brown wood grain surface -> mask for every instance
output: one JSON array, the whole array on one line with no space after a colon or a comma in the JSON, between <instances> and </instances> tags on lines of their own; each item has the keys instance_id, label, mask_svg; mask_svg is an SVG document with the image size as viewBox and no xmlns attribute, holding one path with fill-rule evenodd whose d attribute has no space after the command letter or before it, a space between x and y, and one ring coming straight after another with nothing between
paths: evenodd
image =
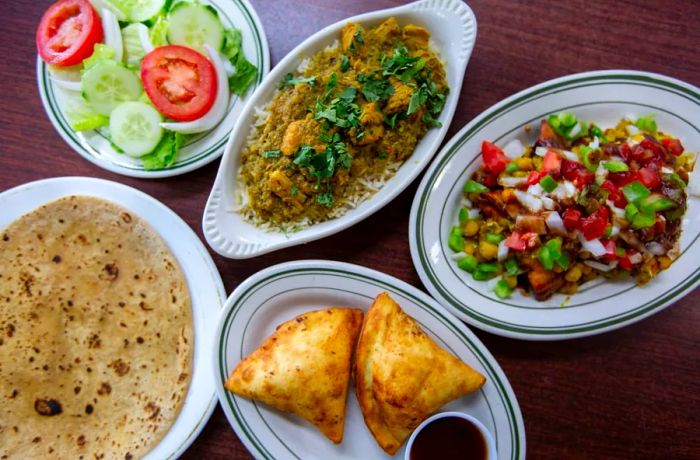
<instances>
[{"instance_id":1,"label":"brown wood grain surface","mask_svg":"<svg viewBox=\"0 0 700 460\"><path fill-rule=\"evenodd\" d=\"M621 458L700 459L700 291L696 290L663 312L627 328L591 338L549 343L527 343L475 331L503 367L519 400L525 422L529 457L559 459ZM478 21L478 36L448 138L487 107L517 91L552 78L580 71L619 68L654 71L700 85L700 3L696 0L639 1L573 0L474 0L470 2ZM121 182L145 191L175 210L201 237L201 216L219 161L177 178L147 181L119 176L98 168L73 152L54 130L41 105L36 84L34 30L48 0L3 0L0 39L4 49L0 72L3 99L0 111L0 191L31 181L49 177L75 175L98 177ZM244 261L228 260L213 254L228 293L254 272L280 262L308 258L321 258L350 262L378 269L423 289L410 258L407 229L409 211L418 180L380 212L348 230L324 240ZM352 15L403 3L390 0L251 0L266 29L273 65L301 41L326 25ZM185 455L186 459L233 459L250 457L218 407L204 430Z\"/></svg>"}]
</instances>

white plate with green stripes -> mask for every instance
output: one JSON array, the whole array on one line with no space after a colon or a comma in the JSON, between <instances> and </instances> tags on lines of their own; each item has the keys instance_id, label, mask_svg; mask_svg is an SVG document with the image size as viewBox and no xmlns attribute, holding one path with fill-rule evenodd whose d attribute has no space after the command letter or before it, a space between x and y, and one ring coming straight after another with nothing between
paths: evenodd
<instances>
[{"instance_id":1,"label":"white plate with green stripes","mask_svg":"<svg viewBox=\"0 0 700 460\"><path fill-rule=\"evenodd\" d=\"M223 384L239 361L253 351L274 331L276 326L304 312L334 305L352 306L367 310L376 296L385 290L402 306L437 343L486 376L487 382L481 390L452 402L441 409L467 412L479 419L493 435L496 441L499 459L525 459L525 431L518 403L507 379L492 355L468 328L428 296L410 285L382 273L355 265L329 261L298 261L270 267L251 276L233 292L226 303L216 335L214 374L219 399L227 418L239 437L256 459L374 459L389 458L376 443L364 422L352 385L349 391L343 443L335 445L310 424L298 417L280 412L263 404L238 397L224 388ZM404 447L394 457L403 459Z\"/></svg>"},{"instance_id":2,"label":"white plate with green stripes","mask_svg":"<svg viewBox=\"0 0 700 460\"><path fill-rule=\"evenodd\" d=\"M448 142L425 175L414 198L409 224L410 250L418 274L428 290L439 302L464 321L495 334L529 340L555 340L598 334L628 325L656 313L692 291L700 282L700 267L697 262L700 257L700 199L689 194L687 213L684 218L681 245L682 253L669 269L662 272L644 287L637 287L632 280L607 281L593 289L575 294L568 299L559 293L543 303L514 291L512 298L501 300L493 293L486 282L473 280L469 274L457 268L447 244L448 231L457 221L462 185L480 165L480 144L485 139L502 146L516 138L527 144L535 134L526 134L525 126L535 126L549 114L566 111L604 127L614 126L624 116L636 117L654 113L660 130L680 138L686 151L700 152L700 88L659 74L621 70L611 70L575 74L546 82L520 92L498 103L475 118ZM691 189L700 179L697 169L689 181Z\"/></svg>"},{"instance_id":3,"label":"white plate with green stripes","mask_svg":"<svg viewBox=\"0 0 700 460\"><path fill-rule=\"evenodd\" d=\"M233 94L230 98L226 116L216 127L211 130L188 138L181 149L174 164L164 169L156 170L145 170L140 160L117 152L112 146L105 128L91 131L77 132L71 129L65 110L68 98L67 90L60 87L51 80L48 67L37 55L37 78L40 96L46 112L52 124L61 137L79 154L92 163L107 170L127 176L143 178L159 178L179 175L201 167L220 157L233 127L247 101L269 71L270 65L269 51L266 36L261 22L248 0L204 0L216 9L225 28L234 27L240 29L242 34L242 47L247 59L258 68L257 78L242 98Z\"/></svg>"}]
</instances>

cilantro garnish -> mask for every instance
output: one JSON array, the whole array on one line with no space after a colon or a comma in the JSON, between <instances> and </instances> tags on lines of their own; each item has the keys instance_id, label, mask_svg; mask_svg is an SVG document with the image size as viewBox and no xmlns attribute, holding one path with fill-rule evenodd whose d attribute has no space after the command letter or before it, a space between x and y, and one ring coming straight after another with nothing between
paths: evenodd
<instances>
[{"instance_id":1,"label":"cilantro garnish","mask_svg":"<svg viewBox=\"0 0 700 460\"><path fill-rule=\"evenodd\" d=\"M349 51L354 54L360 46L364 44L364 34L362 30L363 29L357 29L354 35L353 34L353 39L349 46Z\"/></svg>"},{"instance_id":2,"label":"cilantro garnish","mask_svg":"<svg viewBox=\"0 0 700 460\"><path fill-rule=\"evenodd\" d=\"M394 94L395 89L387 79L374 79L376 78L362 76L362 79L357 79L363 83L362 92L367 101L372 102L387 100Z\"/></svg>"},{"instance_id":3,"label":"cilantro garnish","mask_svg":"<svg viewBox=\"0 0 700 460\"><path fill-rule=\"evenodd\" d=\"M350 63L348 58L346 55L342 55L341 58L341 62L340 69L342 72L346 72L349 68L350 67Z\"/></svg>"},{"instance_id":4,"label":"cilantro garnish","mask_svg":"<svg viewBox=\"0 0 700 460\"><path fill-rule=\"evenodd\" d=\"M406 83L423 69L425 65L425 60L419 57L413 57L409 56L407 48L404 46L398 46L390 58L383 57L381 61L384 76L393 76Z\"/></svg>"},{"instance_id":5,"label":"cilantro garnish","mask_svg":"<svg viewBox=\"0 0 700 460\"><path fill-rule=\"evenodd\" d=\"M278 88L280 90L286 87L293 87L299 84L307 84L312 87L315 87L317 84L315 76L307 77L299 77L295 78L291 72L286 74L283 80L280 84Z\"/></svg>"}]
</instances>

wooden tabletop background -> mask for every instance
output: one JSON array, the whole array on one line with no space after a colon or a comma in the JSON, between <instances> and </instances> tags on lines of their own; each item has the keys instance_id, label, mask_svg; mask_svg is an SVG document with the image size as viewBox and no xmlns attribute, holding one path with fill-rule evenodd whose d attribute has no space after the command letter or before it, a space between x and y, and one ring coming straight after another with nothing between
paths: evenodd
<instances>
[{"instance_id":1,"label":"wooden tabletop background","mask_svg":"<svg viewBox=\"0 0 700 460\"><path fill-rule=\"evenodd\" d=\"M566 341L534 343L511 340L474 330L503 367L519 400L525 422L529 458L573 459L618 458L700 459L700 290L696 290L669 308L637 324L596 337ZM575 0L474 0L469 3L478 18L478 35L448 138L483 110L513 93L543 81L571 73L599 69L636 69L661 73L700 85L700 3L696 0L641 1ZM140 180L119 176L96 167L72 151L54 130L42 107L36 86L34 33L40 17L50 0L3 0L0 39L4 49L0 72L3 99L0 111L0 191L31 181L49 177L75 175L98 177L121 182L145 191L173 209L201 236L201 216L219 161L186 175L164 180ZM227 260L211 252L229 293L246 277L270 265L297 259L320 258L349 262L380 270L423 289L408 252L408 216L418 180L378 214L343 232L323 240L244 261ZM390 0L251 0L267 32L273 65L305 38L329 24L349 16L402 3ZM251 458L217 407L207 426L185 455L186 459L240 459Z\"/></svg>"}]
</instances>

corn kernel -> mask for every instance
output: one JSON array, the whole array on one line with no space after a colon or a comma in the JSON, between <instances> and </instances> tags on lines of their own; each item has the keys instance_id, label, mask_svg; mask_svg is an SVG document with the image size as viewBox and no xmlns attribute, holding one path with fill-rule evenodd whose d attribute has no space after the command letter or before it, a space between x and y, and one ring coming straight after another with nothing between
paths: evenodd
<instances>
[{"instance_id":1,"label":"corn kernel","mask_svg":"<svg viewBox=\"0 0 700 460\"><path fill-rule=\"evenodd\" d=\"M496 257L498 252L498 246L494 244L488 242L482 239L479 243L479 254L486 260L492 259Z\"/></svg>"},{"instance_id":2,"label":"corn kernel","mask_svg":"<svg viewBox=\"0 0 700 460\"><path fill-rule=\"evenodd\" d=\"M475 241L471 240L466 240L464 245L464 249L463 249L466 254L473 255L476 253L477 245Z\"/></svg>"},{"instance_id":3,"label":"corn kernel","mask_svg":"<svg viewBox=\"0 0 700 460\"><path fill-rule=\"evenodd\" d=\"M468 219L465 223L463 227L463 232L465 236L469 237L473 236L477 234L479 230L479 226L478 222L474 219Z\"/></svg>"},{"instance_id":4,"label":"corn kernel","mask_svg":"<svg viewBox=\"0 0 700 460\"><path fill-rule=\"evenodd\" d=\"M577 264L573 267L566 273L565 278L566 281L574 283L578 281L581 277L583 273L581 264Z\"/></svg>"},{"instance_id":5,"label":"corn kernel","mask_svg":"<svg viewBox=\"0 0 700 460\"><path fill-rule=\"evenodd\" d=\"M517 276L509 276L505 275L504 277L503 275L503 280L506 281L506 282L511 289L514 289L517 285Z\"/></svg>"},{"instance_id":6,"label":"corn kernel","mask_svg":"<svg viewBox=\"0 0 700 460\"><path fill-rule=\"evenodd\" d=\"M533 163L531 158L520 157L514 160L518 166L521 171L527 171L532 170L533 167Z\"/></svg>"},{"instance_id":7,"label":"corn kernel","mask_svg":"<svg viewBox=\"0 0 700 460\"><path fill-rule=\"evenodd\" d=\"M660 257L658 260L660 269L663 270L667 269L670 265L671 265L672 261L669 257L665 256L664 257Z\"/></svg>"}]
</instances>

